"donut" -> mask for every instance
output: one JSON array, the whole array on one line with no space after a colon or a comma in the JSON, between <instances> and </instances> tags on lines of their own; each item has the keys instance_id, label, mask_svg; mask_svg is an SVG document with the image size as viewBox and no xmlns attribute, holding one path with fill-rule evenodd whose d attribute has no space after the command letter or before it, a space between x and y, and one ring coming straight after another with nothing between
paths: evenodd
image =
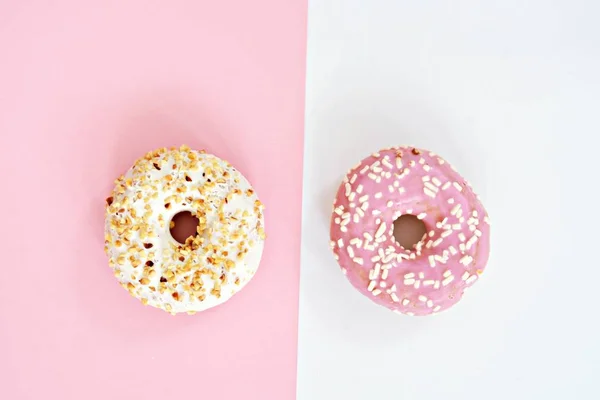
<instances>
[{"instance_id":1,"label":"donut","mask_svg":"<svg viewBox=\"0 0 600 400\"><path fill-rule=\"evenodd\" d=\"M417 316L435 314L452 307L461 299L465 290L473 285L484 271L489 257L490 231L488 214L469 183L446 161L432 152L413 147L402 146L382 150L367 157L348 172L338 190L334 201L330 227L330 245L341 269L355 289L376 303L398 313ZM423 228L412 246L398 241L407 240L398 231L404 218L415 222Z\"/></svg>"},{"instance_id":2,"label":"donut","mask_svg":"<svg viewBox=\"0 0 600 400\"><path fill-rule=\"evenodd\" d=\"M137 160L127 172L116 180L111 196L106 199L105 228L105 250L115 277L128 292L143 303L173 314L184 313L193 314L222 304L243 288L255 274L259 265L265 240L263 206L254 190L244 176L227 162L213 155L183 147L158 149ZM190 214L198 220L195 231L181 243L172 236L173 220L184 212Z\"/></svg>"}]
</instances>

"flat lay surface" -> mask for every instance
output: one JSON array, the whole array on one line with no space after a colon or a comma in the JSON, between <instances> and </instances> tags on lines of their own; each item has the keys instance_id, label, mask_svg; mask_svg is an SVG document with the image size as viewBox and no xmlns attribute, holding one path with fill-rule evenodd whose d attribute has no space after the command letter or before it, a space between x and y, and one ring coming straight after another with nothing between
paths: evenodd
<instances>
[{"instance_id":1,"label":"flat lay surface","mask_svg":"<svg viewBox=\"0 0 600 400\"><path fill-rule=\"evenodd\" d=\"M27 1L0 2L0 142L2 149L2 208L5 212L2 239L3 258L0 285L0 398L8 400L35 399L160 399L170 398L255 399L289 399L295 396L297 316L306 9L305 3L262 0L247 3L236 1L184 1L180 2L114 1L92 3L62 0L57 2ZM105 198L110 195L114 180L146 152L164 146L183 145L212 152L240 169L266 205L265 220L269 236L260 266L253 280L229 302L199 315L174 317L156 308L144 307L117 284L103 251Z\"/></svg>"},{"instance_id":2,"label":"flat lay surface","mask_svg":"<svg viewBox=\"0 0 600 400\"><path fill-rule=\"evenodd\" d=\"M600 5L591 1L526 2L432 1L427 2L333 0L309 2L304 186L298 380L298 400L353 399L562 399L566 398L593 399L600 397L593 377L600 362L600 323L595 307L600 264L591 253L597 238L598 214L592 211L599 192L592 175L598 144L597 95L600 89L600 31L595 21ZM415 318L398 315L378 306L355 290L342 274L329 247L329 220L335 193L346 172L373 151L405 143L431 150L448 160L472 184L491 217L491 258L485 273L453 308L431 317Z\"/></svg>"},{"instance_id":3,"label":"flat lay surface","mask_svg":"<svg viewBox=\"0 0 600 400\"><path fill-rule=\"evenodd\" d=\"M83 1L0 0L0 132L3 222L0 291L0 400L25 400L210 398L216 400L284 400L599 399L600 390L595 382L600 358L600 318L596 309L600 264L595 254L600 219L595 207L600 194L596 181L600 125L597 114L600 85L600 3L592 0L523 1L275 0L131 0ZM149 150L183 144L205 150L231 163L247 180L264 206L266 239L258 271L244 289L223 304L197 314L175 316L142 304L119 285L104 253L105 202L120 175ZM345 174L374 151L398 145L416 146L442 156L471 184L490 217L488 266L457 303L447 310L434 301L435 285L422 304L438 314L422 317L396 314L370 301L368 287L356 290L343 274L330 248L330 220L333 200ZM378 207L390 202L381 196Z\"/></svg>"}]
</instances>

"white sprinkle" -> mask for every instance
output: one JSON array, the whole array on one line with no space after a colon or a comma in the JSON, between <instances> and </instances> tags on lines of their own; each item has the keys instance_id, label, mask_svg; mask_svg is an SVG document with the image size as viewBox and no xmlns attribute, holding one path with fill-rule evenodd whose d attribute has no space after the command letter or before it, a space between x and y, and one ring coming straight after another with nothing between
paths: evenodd
<instances>
[{"instance_id":1,"label":"white sprinkle","mask_svg":"<svg viewBox=\"0 0 600 400\"><path fill-rule=\"evenodd\" d=\"M393 302L397 302L396 303L400 301L398 297L395 293L391 293L390 296L391 297Z\"/></svg>"},{"instance_id":2,"label":"white sprinkle","mask_svg":"<svg viewBox=\"0 0 600 400\"><path fill-rule=\"evenodd\" d=\"M445 264L446 263L446 259L443 259L445 258L441 256L436 254L435 256L434 254L434 259L438 262Z\"/></svg>"},{"instance_id":3,"label":"white sprinkle","mask_svg":"<svg viewBox=\"0 0 600 400\"><path fill-rule=\"evenodd\" d=\"M370 271L369 276L370 280L374 280L375 279L379 276L380 270L380 265L381 264L377 263L374 268L374 269Z\"/></svg>"},{"instance_id":4,"label":"white sprinkle","mask_svg":"<svg viewBox=\"0 0 600 400\"><path fill-rule=\"evenodd\" d=\"M389 269L384 269L382 273L382 279L385 279L383 280L387 279L389 271Z\"/></svg>"},{"instance_id":5,"label":"white sprinkle","mask_svg":"<svg viewBox=\"0 0 600 400\"><path fill-rule=\"evenodd\" d=\"M434 280L427 280L423 281L423 286L430 286L434 284Z\"/></svg>"},{"instance_id":6,"label":"white sprinkle","mask_svg":"<svg viewBox=\"0 0 600 400\"><path fill-rule=\"evenodd\" d=\"M375 234L375 238L377 238L381 236L385 233L386 229L386 225L383 221L377 230Z\"/></svg>"},{"instance_id":7,"label":"white sprinkle","mask_svg":"<svg viewBox=\"0 0 600 400\"><path fill-rule=\"evenodd\" d=\"M376 286L377 282L375 280L371 280L368 287L368 291L370 292L374 291L373 290Z\"/></svg>"},{"instance_id":8,"label":"white sprinkle","mask_svg":"<svg viewBox=\"0 0 600 400\"><path fill-rule=\"evenodd\" d=\"M375 180L378 178L377 175L374 174L374 173L370 173L367 175L370 179Z\"/></svg>"},{"instance_id":9,"label":"white sprinkle","mask_svg":"<svg viewBox=\"0 0 600 400\"><path fill-rule=\"evenodd\" d=\"M359 198L359 203L363 203L367 201L369 197L369 195L365 195Z\"/></svg>"},{"instance_id":10,"label":"white sprinkle","mask_svg":"<svg viewBox=\"0 0 600 400\"><path fill-rule=\"evenodd\" d=\"M359 194L361 194L363 190L363 185L361 184L360 183L357 187L356 192Z\"/></svg>"},{"instance_id":11,"label":"white sprinkle","mask_svg":"<svg viewBox=\"0 0 600 400\"><path fill-rule=\"evenodd\" d=\"M373 241L373 237L367 232L366 232L364 233L363 234L363 235L367 241Z\"/></svg>"},{"instance_id":12,"label":"white sprinkle","mask_svg":"<svg viewBox=\"0 0 600 400\"><path fill-rule=\"evenodd\" d=\"M466 245L466 249L469 250L470 250L473 245L474 244L475 244L478 239L477 236L473 236L467 241Z\"/></svg>"},{"instance_id":13,"label":"white sprinkle","mask_svg":"<svg viewBox=\"0 0 600 400\"><path fill-rule=\"evenodd\" d=\"M489 225L490 224L490 220L488 216L484 216L484 222Z\"/></svg>"},{"instance_id":14,"label":"white sprinkle","mask_svg":"<svg viewBox=\"0 0 600 400\"><path fill-rule=\"evenodd\" d=\"M424 279L425 275L423 272L420 272L419 274L419 278L422 279Z\"/></svg>"},{"instance_id":15,"label":"white sprinkle","mask_svg":"<svg viewBox=\"0 0 600 400\"><path fill-rule=\"evenodd\" d=\"M459 240L462 242L464 242L466 239L466 237L463 232L460 232L458 235Z\"/></svg>"},{"instance_id":16,"label":"white sprinkle","mask_svg":"<svg viewBox=\"0 0 600 400\"><path fill-rule=\"evenodd\" d=\"M425 182L426 182L430 181L430 177L427 175L426 175L422 177L422 181Z\"/></svg>"},{"instance_id":17,"label":"white sprinkle","mask_svg":"<svg viewBox=\"0 0 600 400\"><path fill-rule=\"evenodd\" d=\"M405 299L402 300L402 305L404 306L408 306L410 304L410 300L405 298Z\"/></svg>"},{"instance_id":18,"label":"white sprinkle","mask_svg":"<svg viewBox=\"0 0 600 400\"><path fill-rule=\"evenodd\" d=\"M387 167L391 169L393 168L393 166L388 160L387 156L382 160L382 164Z\"/></svg>"},{"instance_id":19,"label":"white sprinkle","mask_svg":"<svg viewBox=\"0 0 600 400\"><path fill-rule=\"evenodd\" d=\"M425 194L430 197L435 198L436 196L435 192L433 192L427 188L425 188L423 189L424 193Z\"/></svg>"},{"instance_id":20,"label":"white sprinkle","mask_svg":"<svg viewBox=\"0 0 600 400\"><path fill-rule=\"evenodd\" d=\"M460 243L459 245L459 249L461 253L465 253L465 245L464 243Z\"/></svg>"},{"instance_id":21,"label":"white sprinkle","mask_svg":"<svg viewBox=\"0 0 600 400\"><path fill-rule=\"evenodd\" d=\"M440 305L436 306L433 310L433 312L438 312L441 308L441 306Z\"/></svg>"},{"instance_id":22,"label":"white sprinkle","mask_svg":"<svg viewBox=\"0 0 600 400\"><path fill-rule=\"evenodd\" d=\"M381 192L377 192L374 196L377 200L378 199L382 198L382 194Z\"/></svg>"},{"instance_id":23,"label":"white sprinkle","mask_svg":"<svg viewBox=\"0 0 600 400\"><path fill-rule=\"evenodd\" d=\"M342 268L342 271L344 275L347 275L347 271L346 268Z\"/></svg>"},{"instance_id":24,"label":"white sprinkle","mask_svg":"<svg viewBox=\"0 0 600 400\"><path fill-rule=\"evenodd\" d=\"M366 166L358 172L361 174L363 174L368 171L369 167L370 166Z\"/></svg>"},{"instance_id":25,"label":"white sprinkle","mask_svg":"<svg viewBox=\"0 0 600 400\"><path fill-rule=\"evenodd\" d=\"M458 252L454 246L449 246L449 250L452 255L456 255Z\"/></svg>"},{"instance_id":26,"label":"white sprinkle","mask_svg":"<svg viewBox=\"0 0 600 400\"><path fill-rule=\"evenodd\" d=\"M441 237L444 238L445 238L449 236L453 233L451 230L446 230L442 232Z\"/></svg>"},{"instance_id":27,"label":"white sprinkle","mask_svg":"<svg viewBox=\"0 0 600 400\"><path fill-rule=\"evenodd\" d=\"M436 280L436 281L434 285L434 289L439 289L440 285L440 281Z\"/></svg>"},{"instance_id":28,"label":"white sprinkle","mask_svg":"<svg viewBox=\"0 0 600 400\"><path fill-rule=\"evenodd\" d=\"M401 157L397 156L395 160L396 166L398 169L402 168L402 161Z\"/></svg>"},{"instance_id":29,"label":"white sprinkle","mask_svg":"<svg viewBox=\"0 0 600 400\"><path fill-rule=\"evenodd\" d=\"M347 228L345 226L341 226L340 231L345 233L346 231L347 233Z\"/></svg>"},{"instance_id":30,"label":"white sprinkle","mask_svg":"<svg viewBox=\"0 0 600 400\"><path fill-rule=\"evenodd\" d=\"M337 216L334 220L335 224L338 225L339 225L341 221L339 217L338 219Z\"/></svg>"},{"instance_id":31,"label":"white sprinkle","mask_svg":"<svg viewBox=\"0 0 600 400\"><path fill-rule=\"evenodd\" d=\"M464 274L463 274L461 279L464 281L468 279L470 275L471 274L467 271L466 270Z\"/></svg>"},{"instance_id":32,"label":"white sprinkle","mask_svg":"<svg viewBox=\"0 0 600 400\"><path fill-rule=\"evenodd\" d=\"M435 185L439 187L440 185L441 187L441 182L438 178L434 177L433 176L432 181Z\"/></svg>"},{"instance_id":33,"label":"white sprinkle","mask_svg":"<svg viewBox=\"0 0 600 400\"><path fill-rule=\"evenodd\" d=\"M364 217L365 216L364 212L362 208L358 208L357 207L356 212L360 217Z\"/></svg>"},{"instance_id":34,"label":"white sprinkle","mask_svg":"<svg viewBox=\"0 0 600 400\"><path fill-rule=\"evenodd\" d=\"M347 198L350 195L351 191L351 185L348 183L346 183L345 186L345 194Z\"/></svg>"},{"instance_id":35,"label":"white sprinkle","mask_svg":"<svg viewBox=\"0 0 600 400\"><path fill-rule=\"evenodd\" d=\"M453 186L460 192L462 192L463 189L461 185L457 182L453 182Z\"/></svg>"},{"instance_id":36,"label":"white sprinkle","mask_svg":"<svg viewBox=\"0 0 600 400\"><path fill-rule=\"evenodd\" d=\"M354 258L353 261L358 264L361 265L365 264L364 263L363 259L361 258Z\"/></svg>"},{"instance_id":37,"label":"white sprinkle","mask_svg":"<svg viewBox=\"0 0 600 400\"><path fill-rule=\"evenodd\" d=\"M429 255L428 257L429 263L431 267L435 267L435 261L433 255Z\"/></svg>"},{"instance_id":38,"label":"white sprinkle","mask_svg":"<svg viewBox=\"0 0 600 400\"><path fill-rule=\"evenodd\" d=\"M380 286L381 288L385 288L387 287L387 283L383 281L380 282Z\"/></svg>"},{"instance_id":39,"label":"white sprinkle","mask_svg":"<svg viewBox=\"0 0 600 400\"><path fill-rule=\"evenodd\" d=\"M480 237L482 236L482 232L481 231L476 229L474 232L475 236Z\"/></svg>"},{"instance_id":40,"label":"white sprinkle","mask_svg":"<svg viewBox=\"0 0 600 400\"><path fill-rule=\"evenodd\" d=\"M442 190L446 190L451 186L451 182L447 181L449 182L447 182L442 186Z\"/></svg>"},{"instance_id":41,"label":"white sprinkle","mask_svg":"<svg viewBox=\"0 0 600 400\"><path fill-rule=\"evenodd\" d=\"M393 284L390 289L390 291L395 292L397 290L396 285L397 284Z\"/></svg>"},{"instance_id":42,"label":"white sprinkle","mask_svg":"<svg viewBox=\"0 0 600 400\"><path fill-rule=\"evenodd\" d=\"M433 230L432 230L428 232L428 236L431 237L433 237L435 235L435 231Z\"/></svg>"},{"instance_id":43,"label":"white sprinkle","mask_svg":"<svg viewBox=\"0 0 600 400\"><path fill-rule=\"evenodd\" d=\"M398 181L394 181L393 186L397 188L401 185L400 184Z\"/></svg>"},{"instance_id":44,"label":"white sprinkle","mask_svg":"<svg viewBox=\"0 0 600 400\"><path fill-rule=\"evenodd\" d=\"M452 229L456 230L460 230L461 228L461 224L453 224L452 227Z\"/></svg>"},{"instance_id":45,"label":"white sprinkle","mask_svg":"<svg viewBox=\"0 0 600 400\"><path fill-rule=\"evenodd\" d=\"M359 222L359 218L358 214L354 214L353 217L353 221L354 223L358 223Z\"/></svg>"},{"instance_id":46,"label":"white sprinkle","mask_svg":"<svg viewBox=\"0 0 600 400\"><path fill-rule=\"evenodd\" d=\"M437 247L443 240L443 238L439 238L433 243L433 247Z\"/></svg>"},{"instance_id":47,"label":"white sprinkle","mask_svg":"<svg viewBox=\"0 0 600 400\"><path fill-rule=\"evenodd\" d=\"M415 276L415 274L413 273L408 273L404 275L404 278L407 279L414 278Z\"/></svg>"},{"instance_id":48,"label":"white sprinkle","mask_svg":"<svg viewBox=\"0 0 600 400\"><path fill-rule=\"evenodd\" d=\"M455 201L454 198L450 198L447 200L448 204L454 204Z\"/></svg>"},{"instance_id":49,"label":"white sprinkle","mask_svg":"<svg viewBox=\"0 0 600 400\"><path fill-rule=\"evenodd\" d=\"M427 302L428 298L427 297L423 295L419 295L418 298L419 301L423 302Z\"/></svg>"},{"instance_id":50,"label":"white sprinkle","mask_svg":"<svg viewBox=\"0 0 600 400\"><path fill-rule=\"evenodd\" d=\"M425 159L424 158L420 158L419 161L419 163L423 165L424 163L425 165Z\"/></svg>"},{"instance_id":51,"label":"white sprinkle","mask_svg":"<svg viewBox=\"0 0 600 400\"><path fill-rule=\"evenodd\" d=\"M414 284L415 283L415 279L405 279L403 283L405 284L403 285L409 286Z\"/></svg>"},{"instance_id":52,"label":"white sprinkle","mask_svg":"<svg viewBox=\"0 0 600 400\"><path fill-rule=\"evenodd\" d=\"M453 207L453 209L451 211L451 215L454 216L456 215L461 207L461 204L460 203Z\"/></svg>"},{"instance_id":53,"label":"white sprinkle","mask_svg":"<svg viewBox=\"0 0 600 400\"><path fill-rule=\"evenodd\" d=\"M381 290L379 289L377 289L372 292L373 296L378 296L381 292Z\"/></svg>"},{"instance_id":54,"label":"white sprinkle","mask_svg":"<svg viewBox=\"0 0 600 400\"><path fill-rule=\"evenodd\" d=\"M431 167L430 166L426 164L426 165L423 166L423 168L426 172L430 172L431 171Z\"/></svg>"},{"instance_id":55,"label":"white sprinkle","mask_svg":"<svg viewBox=\"0 0 600 400\"><path fill-rule=\"evenodd\" d=\"M343 210L339 207L337 208L335 208L334 211L337 215L341 215L343 214Z\"/></svg>"},{"instance_id":56,"label":"white sprinkle","mask_svg":"<svg viewBox=\"0 0 600 400\"><path fill-rule=\"evenodd\" d=\"M392 254L388 254L382 261L385 263L388 263L393 260L396 256L394 253L390 253Z\"/></svg>"},{"instance_id":57,"label":"white sprinkle","mask_svg":"<svg viewBox=\"0 0 600 400\"><path fill-rule=\"evenodd\" d=\"M439 191L438 187L429 182L425 182L424 185L425 187L429 189L435 193L437 193Z\"/></svg>"},{"instance_id":58,"label":"white sprinkle","mask_svg":"<svg viewBox=\"0 0 600 400\"><path fill-rule=\"evenodd\" d=\"M392 185L388 185L388 189L389 193L393 193L394 191L394 186Z\"/></svg>"},{"instance_id":59,"label":"white sprinkle","mask_svg":"<svg viewBox=\"0 0 600 400\"><path fill-rule=\"evenodd\" d=\"M355 173L350 180L350 183L353 184L354 184L357 178L357 176Z\"/></svg>"},{"instance_id":60,"label":"white sprinkle","mask_svg":"<svg viewBox=\"0 0 600 400\"><path fill-rule=\"evenodd\" d=\"M432 308L433 306L433 302L432 300L428 300L426 304L427 304L427 307Z\"/></svg>"},{"instance_id":61,"label":"white sprinkle","mask_svg":"<svg viewBox=\"0 0 600 400\"><path fill-rule=\"evenodd\" d=\"M365 202L361 204L360 208L364 211L366 211L368 209L369 205L369 203L367 202Z\"/></svg>"},{"instance_id":62,"label":"white sprinkle","mask_svg":"<svg viewBox=\"0 0 600 400\"><path fill-rule=\"evenodd\" d=\"M414 285L414 288L417 289L420 287L421 281L419 280L417 280Z\"/></svg>"},{"instance_id":63,"label":"white sprinkle","mask_svg":"<svg viewBox=\"0 0 600 400\"><path fill-rule=\"evenodd\" d=\"M423 213L418 214L417 217L420 220L424 219L427 215L427 214L423 212Z\"/></svg>"},{"instance_id":64,"label":"white sprinkle","mask_svg":"<svg viewBox=\"0 0 600 400\"><path fill-rule=\"evenodd\" d=\"M432 240L428 240L426 244L426 247L427 249L431 248L432 244L433 246L433 242Z\"/></svg>"},{"instance_id":65,"label":"white sprinkle","mask_svg":"<svg viewBox=\"0 0 600 400\"><path fill-rule=\"evenodd\" d=\"M405 193L405 189L404 187L400 187L399 189L398 187L398 192L401 194Z\"/></svg>"},{"instance_id":66,"label":"white sprinkle","mask_svg":"<svg viewBox=\"0 0 600 400\"><path fill-rule=\"evenodd\" d=\"M474 225L469 225L469 231L473 232L476 231L476 226Z\"/></svg>"},{"instance_id":67,"label":"white sprinkle","mask_svg":"<svg viewBox=\"0 0 600 400\"><path fill-rule=\"evenodd\" d=\"M342 222L341 220L341 225L342 227L346 225L350 222L350 218L346 219L345 218Z\"/></svg>"},{"instance_id":68,"label":"white sprinkle","mask_svg":"<svg viewBox=\"0 0 600 400\"><path fill-rule=\"evenodd\" d=\"M443 280L442 283L443 286L447 286L449 284L454 280L454 276L449 276L449 277Z\"/></svg>"},{"instance_id":69,"label":"white sprinkle","mask_svg":"<svg viewBox=\"0 0 600 400\"><path fill-rule=\"evenodd\" d=\"M447 270L443 273L443 277L446 278L450 276L451 274L452 276L452 274L451 270Z\"/></svg>"},{"instance_id":70,"label":"white sprinkle","mask_svg":"<svg viewBox=\"0 0 600 400\"><path fill-rule=\"evenodd\" d=\"M338 239L337 243L339 248L342 248L344 245L343 239L341 238L339 239Z\"/></svg>"},{"instance_id":71,"label":"white sprinkle","mask_svg":"<svg viewBox=\"0 0 600 400\"><path fill-rule=\"evenodd\" d=\"M387 202L386 206L388 207L392 207L393 205L393 200L392 202L391 200Z\"/></svg>"},{"instance_id":72,"label":"white sprinkle","mask_svg":"<svg viewBox=\"0 0 600 400\"><path fill-rule=\"evenodd\" d=\"M465 256L461 258L459 262L464 265L467 266L473 261L473 258L471 256L467 255L465 255Z\"/></svg>"},{"instance_id":73,"label":"white sprinkle","mask_svg":"<svg viewBox=\"0 0 600 400\"><path fill-rule=\"evenodd\" d=\"M479 277L475 274L473 275L466 280L466 284L470 285L471 284L477 280L478 278Z\"/></svg>"},{"instance_id":74,"label":"white sprinkle","mask_svg":"<svg viewBox=\"0 0 600 400\"><path fill-rule=\"evenodd\" d=\"M352 246L347 246L347 250L348 254L350 257L350 258L354 258L355 256L354 250L353 250Z\"/></svg>"}]
</instances>

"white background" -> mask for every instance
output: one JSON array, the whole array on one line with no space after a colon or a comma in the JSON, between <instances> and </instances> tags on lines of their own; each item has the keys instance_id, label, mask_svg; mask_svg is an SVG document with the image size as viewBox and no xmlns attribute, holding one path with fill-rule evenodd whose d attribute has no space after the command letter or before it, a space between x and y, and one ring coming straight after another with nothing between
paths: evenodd
<instances>
[{"instance_id":1,"label":"white background","mask_svg":"<svg viewBox=\"0 0 600 400\"><path fill-rule=\"evenodd\" d=\"M600 135L600 1L503 0L493 1L312 0L309 6L309 26L298 379L298 400L352 399L600 399L600 347L600 244L599 155ZM378 307L352 289L341 273L329 250L328 222L335 190L347 169L378 148L399 144L412 144L435 151L453 163L479 193L492 218L492 257L484 276L456 307L438 316L420 318L397 315Z\"/></svg>"}]
</instances>

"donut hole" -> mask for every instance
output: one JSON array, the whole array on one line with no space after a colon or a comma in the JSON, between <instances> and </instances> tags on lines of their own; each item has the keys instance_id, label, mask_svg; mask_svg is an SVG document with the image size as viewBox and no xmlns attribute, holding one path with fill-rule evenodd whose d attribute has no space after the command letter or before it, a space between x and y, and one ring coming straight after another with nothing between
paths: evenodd
<instances>
[{"instance_id":1,"label":"donut hole","mask_svg":"<svg viewBox=\"0 0 600 400\"><path fill-rule=\"evenodd\" d=\"M190 237L194 237L198 235L197 230L199 223L198 218L188 211L182 211L184 212L177 213L172 219L170 223L170 233L174 240L181 244L185 244L186 240Z\"/></svg>"},{"instance_id":2,"label":"donut hole","mask_svg":"<svg viewBox=\"0 0 600 400\"><path fill-rule=\"evenodd\" d=\"M399 245L405 249L413 249L423 238L427 232L426 226L422 220L418 219L415 215L407 214L401 216L394 221L394 238Z\"/></svg>"}]
</instances>

